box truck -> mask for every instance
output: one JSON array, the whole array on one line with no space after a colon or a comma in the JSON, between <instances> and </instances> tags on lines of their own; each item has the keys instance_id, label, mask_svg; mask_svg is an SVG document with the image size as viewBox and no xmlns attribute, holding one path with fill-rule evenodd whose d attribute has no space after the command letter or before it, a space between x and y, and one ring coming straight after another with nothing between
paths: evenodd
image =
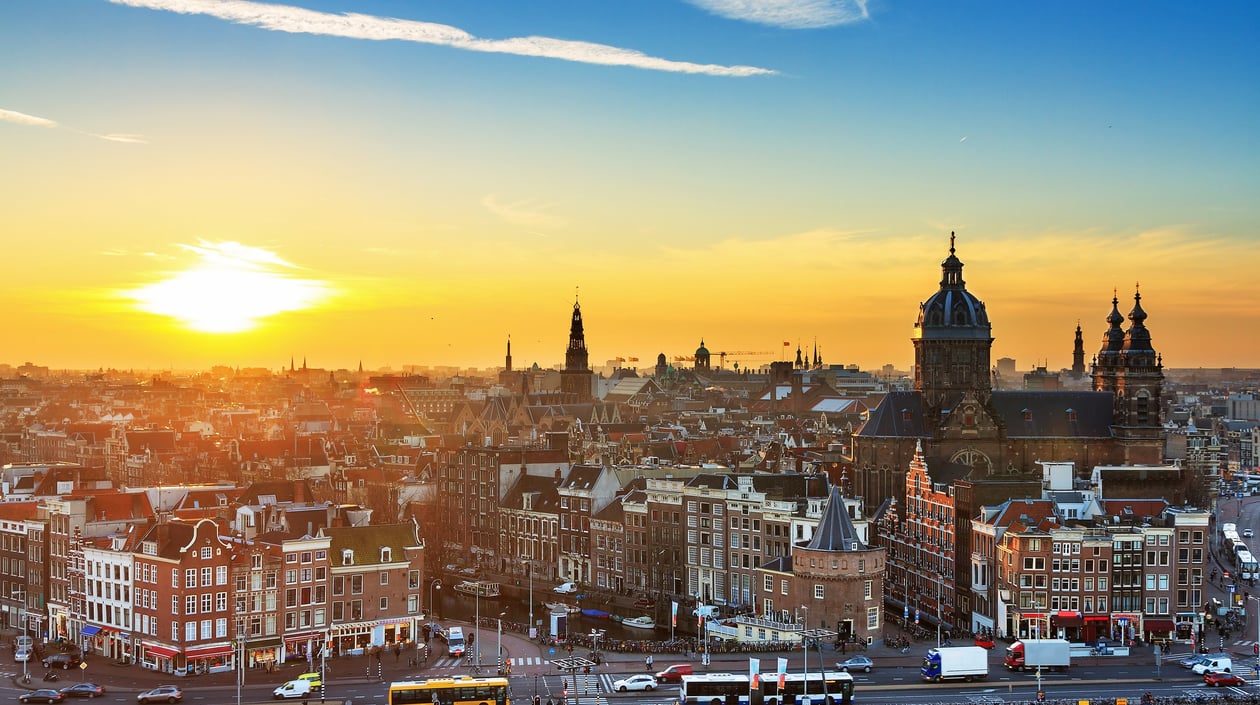
<instances>
[{"instance_id":1,"label":"box truck","mask_svg":"<svg viewBox=\"0 0 1260 705\"><path fill-rule=\"evenodd\" d=\"M1045 670L1067 670L1070 665L1070 642L1064 639L1026 639L1014 642L1007 648L1004 663L1009 670L1034 670L1038 668Z\"/></svg>"},{"instance_id":2,"label":"box truck","mask_svg":"<svg viewBox=\"0 0 1260 705\"><path fill-rule=\"evenodd\" d=\"M924 680L931 681L940 681L948 679L958 679L969 681L985 679L988 675L987 651L983 647L973 646L933 648L929 650L921 665L921 673Z\"/></svg>"}]
</instances>

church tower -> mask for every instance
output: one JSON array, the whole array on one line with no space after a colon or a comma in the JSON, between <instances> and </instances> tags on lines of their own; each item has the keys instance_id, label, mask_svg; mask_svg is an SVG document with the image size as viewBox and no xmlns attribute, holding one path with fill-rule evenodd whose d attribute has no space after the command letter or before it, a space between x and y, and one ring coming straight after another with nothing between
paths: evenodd
<instances>
[{"instance_id":1,"label":"church tower","mask_svg":"<svg viewBox=\"0 0 1260 705\"><path fill-rule=\"evenodd\" d=\"M980 404L988 405L991 394L990 355L993 341L990 322L983 302L967 291L962 275L963 264L955 255L955 235L951 232L949 256L942 262L942 277L939 290L921 305L912 337L915 352L914 389L921 393L928 407L937 410L947 408L964 393L973 393Z\"/></svg>"},{"instance_id":2,"label":"church tower","mask_svg":"<svg viewBox=\"0 0 1260 705\"><path fill-rule=\"evenodd\" d=\"M579 302L575 300L571 321L570 336L565 358L565 366L561 373L561 391L570 399L577 403L589 403L592 399L592 374L588 363L589 358L584 336L583 321Z\"/></svg>"},{"instance_id":3,"label":"church tower","mask_svg":"<svg viewBox=\"0 0 1260 705\"><path fill-rule=\"evenodd\" d=\"M1135 293L1135 304L1127 317L1130 323L1127 331L1120 328L1123 319L1118 310L1118 299L1113 296L1113 309L1107 320L1111 326L1104 338L1104 345L1094 365L1093 378L1095 391L1111 392L1114 396L1113 434L1122 447L1124 462L1131 464L1157 464L1163 461L1162 444L1151 442L1163 437L1161 417L1163 373L1161 356L1154 351L1149 330L1144 326L1147 315L1141 305L1140 291Z\"/></svg>"},{"instance_id":4,"label":"church tower","mask_svg":"<svg viewBox=\"0 0 1260 705\"><path fill-rule=\"evenodd\" d=\"M1075 332L1075 337L1073 355L1073 364L1071 370L1071 377L1074 379L1081 379L1084 375L1085 371L1084 356L1084 348L1081 328L1078 322Z\"/></svg>"},{"instance_id":5,"label":"church tower","mask_svg":"<svg viewBox=\"0 0 1260 705\"><path fill-rule=\"evenodd\" d=\"M710 352L706 347L702 338L699 347L695 352L694 369L699 372L708 372L711 368L711 356Z\"/></svg>"}]
</instances>

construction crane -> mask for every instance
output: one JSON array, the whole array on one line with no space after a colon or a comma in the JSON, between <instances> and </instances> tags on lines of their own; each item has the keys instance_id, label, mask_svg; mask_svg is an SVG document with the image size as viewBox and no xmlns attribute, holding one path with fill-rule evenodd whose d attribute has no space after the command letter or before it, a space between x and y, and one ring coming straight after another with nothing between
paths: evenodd
<instances>
[{"instance_id":1,"label":"construction crane","mask_svg":"<svg viewBox=\"0 0 1260 705\"><path fill-rule=\"evenodd\" d=\"M772 356L774 353L767 351L723 351L718 353L720 360L720 366L725 367L726 356L746 358L751 357L757 357Z\"/></svg>"}]
</instances>

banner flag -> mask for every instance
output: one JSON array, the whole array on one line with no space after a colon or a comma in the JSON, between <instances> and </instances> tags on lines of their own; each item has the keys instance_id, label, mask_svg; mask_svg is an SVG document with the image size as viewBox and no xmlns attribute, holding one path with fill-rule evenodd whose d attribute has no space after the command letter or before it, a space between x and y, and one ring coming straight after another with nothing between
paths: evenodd
<instances>
[{"instance_id":1,"label":"banner flag","mask_svg":"<svg viewBox=\"0 0 1260 705\"><path fill-rule=\"evenodd\" d=\"M760 659L754 658L749 658L749 671L751 682L751 688L755 688L759 687Z\"/></svg>"},{"instance_id":2,"label":"banner flag","mask_svg":"<svg viewBox=\"0 0 1260 705\"><path fill-rule=\"evenodd\" d=\"M676 627L677 623L678 603L675 601L673 601L671 610L671 626Z\"/></svg>"}]
</instances>

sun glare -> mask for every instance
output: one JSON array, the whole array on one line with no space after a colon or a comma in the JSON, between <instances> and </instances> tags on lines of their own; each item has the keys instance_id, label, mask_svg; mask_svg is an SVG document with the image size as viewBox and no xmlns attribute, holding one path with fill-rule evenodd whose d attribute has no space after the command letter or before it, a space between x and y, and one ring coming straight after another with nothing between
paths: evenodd
<instances>
[{"instance_id":1,"label":"sun glare","mask_svg":"<svg viewBox=\"0 0 1260 705\"><path fill-rule=\"evenodd\" d=\"M209 333L240 333L256 328L264 319L281 313L309 309L330 295L330 287L323 281L291 277L287 271L297 268L269 251L232 242L180 246L197 255L198 261L186 270L172 273L162 280L129 292L141 311L173 318L189 329Z\"/></svg>"}]
</instances>

